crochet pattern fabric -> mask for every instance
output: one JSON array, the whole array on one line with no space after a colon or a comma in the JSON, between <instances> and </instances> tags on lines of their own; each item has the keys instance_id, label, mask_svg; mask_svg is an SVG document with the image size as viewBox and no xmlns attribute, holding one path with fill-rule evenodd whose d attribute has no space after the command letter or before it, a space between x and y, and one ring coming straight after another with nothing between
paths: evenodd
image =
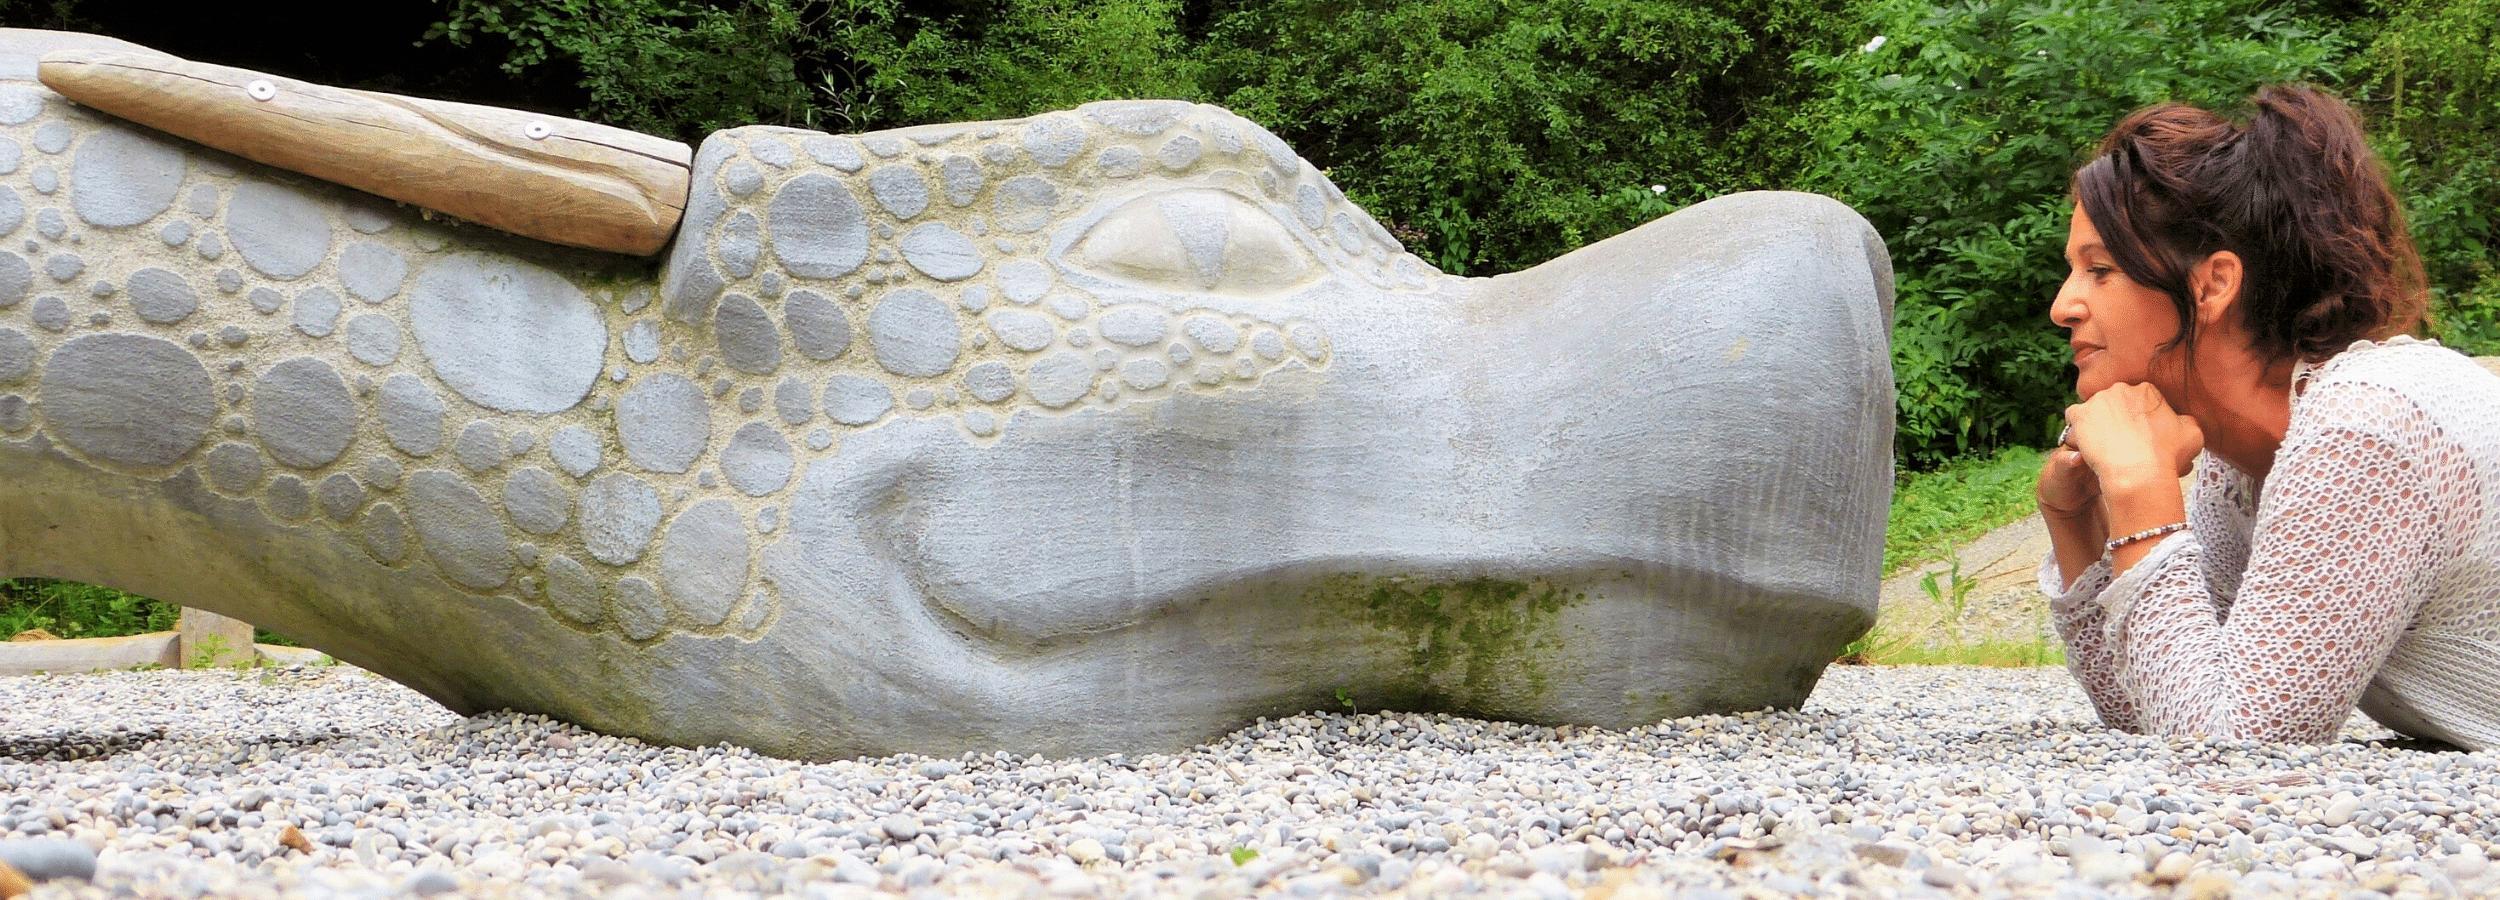
<instances>
[{"instance_id":1,"label":"crochet pattern fabric","mask_svg":"<svg viewBox=\"0 0 2500 900\"><path fill-rule=\"evenodd\" d=\"M2070 664L2107 726L2131 731L2309 742L2331 740L2356 705L2382 724L2406 734L2475 749L2500 748L2500 378L2434 342L2398 338L2383 344L2364 342L2298 374L2290 424L2269 477L2262 484L2210 453L2199 456L2187 530L2164 540L2139 564L2113 580L2106 556L2067 585L2052 553L2038 574Z\"/></svg>"}]
</instances>

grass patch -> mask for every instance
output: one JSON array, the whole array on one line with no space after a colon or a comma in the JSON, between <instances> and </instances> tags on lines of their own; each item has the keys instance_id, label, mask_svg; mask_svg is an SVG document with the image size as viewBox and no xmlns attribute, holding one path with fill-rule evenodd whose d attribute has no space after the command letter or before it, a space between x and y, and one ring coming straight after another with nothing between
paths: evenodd
<instances>
[{"instance_id":1,"label":"grass patch","mask_svg":"<svg viewBox=\"0 0 2500 900\"><path fill-rule=\"evenodd\" d=\"M1932 471L1903 473L1897 481L1887 527L1883 574L1885 579L1933 560L1949 558L1958 546L2031 513L2035 509L2034 488L2047 451L2025 446L1953 460ZM1881 618L1869 632L1844 648L1837 662L1844 664L1897 665L1962 665L2007 667L2064 665L2064 649L2043 622L2038 637L2020 640L1997 638L1964 640L1959 624L1974 584L1956 565L1926 576L1919 585L1946 628L1941 636L1894 632L1897 625Z\"/></svg>"},{"instance_id":2,"label":"grass patch","mask_svg":"<svg viewBox=\"0 0 2500 900\"><path fill-rule=\"evenodd\" d=\"M1836 663L1844 665L1959 665L1993 667L2064 666L2066 658L2062 643L2047 634L2027 641L1993 639L1939 646L1924 645L1908 636L1892 634L1880 623L1866 634L1846 647Z\"/></svg>"},{"instance_id":3,"label":"grass patch","mask_svg":"<svg viewBox=\"0 0 2500 900\"><path fill-rule=\"evenodd\" d=\"M1990 456L1974 456L1952 461L1932 471L1902 473L1896 484L1887 526L1883 573L1887 578L1905 568L1946 556L1958 545L2029 514L2034 508L2036 479L2045 459L2045 450L2013 446Z\"/></svg>"}]
</instances>

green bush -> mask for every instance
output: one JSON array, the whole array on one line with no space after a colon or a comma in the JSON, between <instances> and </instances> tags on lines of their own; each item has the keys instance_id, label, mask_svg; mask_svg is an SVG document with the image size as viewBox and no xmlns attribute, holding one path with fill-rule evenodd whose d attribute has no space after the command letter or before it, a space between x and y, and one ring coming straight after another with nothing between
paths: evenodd
<instances>
[{"instance_id":1,"label":"green bush","mask_svg":"<svg viewBox=\"0 0 2500 900\"><path fill-rule=\"evenodd\" d=\"M2386 20L2362 56L2357 91L2367 91L2381 152L2387 156L2405 199L2435 295L2435 332L2447 343L2476 354L2500 354L2500 195L2500 98L2500 8L2500 0L2390 0L2379 7Z\"/></svg>"},{"instance_id":2,"label":"green bush","mask_svg":"<svg viewBox=\"0 0 2500 900\"><path fill-rule=\"evenodd\" d=\"M1194 66L1178 31L1178 0L999 0L940 17L912 11L900 0L555 0L453 0L425 37L458 46L503 48L509 73L550 65L577 71L590 100L577 116L697 143L714 130L753 124L789 125L838 132L862 132L929 122L1014 117L1118 96L1199 99Z\"/></svg>"},{"instance_id":3,"label":"green bush","mask_svg":"<svg viewBox=\"0 0 2500 900\"><path fill-rule=\"evenodd\" d=\"M0 641L27 630L40 629L64 639L118 636L172 630L180 609L154 600L93 585L48 579L26 578L0 581Z\"/></svg>"},{"instance_id":4,"label":"green bush","mask_svg":"<svg viewBox=\"0 0 2500 900\"><path fill-rule=\"evenodd\" d=\"M180 607L157 600L91 584L38 578L0 579L0 642L27 630L42 630L58 638L73 639L113 637L173 630L180 616ZM255 643L296 646L292 638L264 629L255 629Z\"/></svg>"},{"instance_id":5,"label":"green bush","mask_svg":"<svg viewBox=\"0 0 2500 900\"><path fill-rule=\"evenodd\" d=\"M1423 256L1450 271L1481 275L1524 268L1644 221L1663 203L1678 205L1741 189L1785 186L1803 158L1785 132L1787 110L1808 96L1810 84L1788 76L1788 58L1800 48L1829 46L1843 0L1657 3L1646 0L1281 0L1193 6L1174 0L996 0L930 12L908 10L896 0L741 0L713 5L681 0L453 0L428 37L472 47L489 38L509 45L508 71L555 65L576 68L591 100L581 116L698 142L710 129L761 122L852 132L932 122L1011 118L1107 98L1152 97L1219 102L1270 128L1305 154Z\"/></svg>"},{"instance_id":6,"label":"green bush","mask_svg":"<svg viewBox=\"0 0 2500 900\"><path fill-rule=\"evenodd\" d=\"M892 96L894 116L905 124L1014 118L1110 99L1206 99L1193 46L1181 31L1183 9L1179 0L998 0L986 8L987 16L959 15L920 31L910 43L897 47L879 62L885 71L908 75L909 85Z\"/></svg>"},{"instance_id":7,"label":"green bush","mask_svg":"<svg viewBox=\"0 0 2500 900\"><path fill-rule=\"evenodd\" d=\"M1232 6L1212 21L1203 47L1204 77L1213 99L1268 127L1310 159L1421 256L1447 271L1476 275L1523 269L1642 222L1658 200L1678 206L1732 191L1786 186L1801 161L1784 112L1809 95L1811 84L1788 76L1788 57L1803 48L1832 46L1839 0L1649 2L1645 0L1273 0Z\"/></svg>"},{"instance_id":8,"label":"green bush","mask_svg":"<svg viewBox=\"0 0 2500 900\"><path fill-rule=\"evenodd\" d=\"M553 62L579 69L591 103L576 115L620 127L684 139L749 123L801 123L813 109L813 99L795 67L795 47L813 39L807 31L824 22L808 22L788 0L758 0L726 6L687 0L451 0L424 40L444 40L457 47L473 47L487 36L507 47L502 70L513 75ZM890 10L890 2L868 2L867 17Z\"/></svg>"},{"instance_id":9,"label":"green bush","mask_svg":"<svg viewBox=\"0 0 2500 900\"><path fill-rule=\"evenodd\" d=\"M1836 55L1801 55L1798 70L1823 88L1798 114L1799 130L1813 135L1805 186L1838 197L1868 216L1891 245L1899 289L1895 352L1900 418L1898 450L1913 467L2010 444L2046 442L2070 393L2063 340L2045 310L2066 270L2062 257L2070 173L2119 117L2138 107L2168 100L2231 108L2265 82L2333 79L2346 42L2333 29L2250 0L2058 0L2027 4L1874 0L1856 8L1866 42Z\"/></svg>"}]
</instances>

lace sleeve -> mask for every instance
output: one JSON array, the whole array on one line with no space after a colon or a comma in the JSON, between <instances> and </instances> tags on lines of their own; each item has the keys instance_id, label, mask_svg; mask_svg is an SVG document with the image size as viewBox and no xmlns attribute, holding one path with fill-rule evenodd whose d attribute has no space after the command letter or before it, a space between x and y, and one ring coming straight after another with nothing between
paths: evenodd
<instances>
[{"instance_id":1,"label":"lace sleeve","mask_svg":"<svg viewBox=\"0 0 2500 900\"><path fill-rule=\"evenodd\" d=\"M2200 459L2196 483L2187 516L2197 541L2200 565L2218 613L2226 620L2248 562L2254 505L2249 477L2218 458L2206 453Z\"/></svg>"},{"instance_id":2,"label":"lace sleeve","mask_svg":"<svg viewBox=\"0 0 2500 900\"><path fill-rule=\"evenodd\" d=\"M2150 731L2289 741L2331 740L2417 610L2434 560L2439 516L2417 449L2354 424L2329 423L2286 441L2268 481L2236 600L2226 620L2212 595L2193 541L2174 540L2112 583L2103 595L2107 647L2119 681Z\"/></svg>"},{"instance_id":3,"label":"lace sleeve","mask_svg":"<svg viewBox=\"0 0 2500 900\"><path fill-rule=\"evenodd\" d=\"M2106 555L2088 567L2068 587L2053 550L2047 554L2037 574L2039 588L2048 598L2052 624L2066 647L2066 665L2093 704L2104 726L2124 731L2143 730L2134 700L2118 682L2117 671L2107 639L2100 596L2111 584L2112 572ZM2244 476L2209 455L2200 459L2189 508L2194 534L2173 541L2195 541L2199 544L2186 558L2200 561L2213 594L2224 603L2236 588L2239 571L2218 572L2217 564L2236 565L2245 558L2245 532L2232 530L2232 518L2237 512L2231 485ZM2204 544L2208 536L2224 538L2220 548ZM2179 551L2176 547L2160 552L2165 559ZM2239 549L2237 556L2229 552L2234 538Z\"/></svg>"},{"instance_id":4,"label":"lace sleeve","mask_svg":"<svg viewBox=\"0 0 2500 900\"><path fill-rule=\"evenodd\" d=\"M2108 586L2112 575L2107 557L2092 563L2068 586L2052 549L2038 571L2039 588L2048 596L2052 625L2066 646L2066 663L2070 672L2084 690L2105 726L2122 731L2141 731L2139 717L2133 702L2116 680L2116 670L2103 636L2103 612L2095 598Z\"/></svg>"}]
</instances>

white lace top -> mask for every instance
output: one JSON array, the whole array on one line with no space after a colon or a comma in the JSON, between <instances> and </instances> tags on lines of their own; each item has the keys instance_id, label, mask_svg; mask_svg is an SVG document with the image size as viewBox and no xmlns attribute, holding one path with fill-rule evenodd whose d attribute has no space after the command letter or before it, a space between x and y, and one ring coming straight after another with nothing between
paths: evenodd
<instances>
[{"instance_id":1,"label":"white lace top","mask_svg":"<svg viewBox=\"0 0 2500 900\"><path fill-rule=\"evenodd\" d=\"M2201 456L2188 505L2190 528L2160 542L2143 561L2113 582L2106 555L2066 589L2053 552L2039 572L2057 630L2068 646L2068 664L2109 726L2131 731L2304 742L2331 740L2355 706L2395 731L2476 750L2500 748L2500 379L2467 357L2428 341L2399 338L2384 344L2362 342L2320 364L2298 370L2289 427L2270 476L2260 483L2210 453Z\"/></svg>"}]
</instances>

